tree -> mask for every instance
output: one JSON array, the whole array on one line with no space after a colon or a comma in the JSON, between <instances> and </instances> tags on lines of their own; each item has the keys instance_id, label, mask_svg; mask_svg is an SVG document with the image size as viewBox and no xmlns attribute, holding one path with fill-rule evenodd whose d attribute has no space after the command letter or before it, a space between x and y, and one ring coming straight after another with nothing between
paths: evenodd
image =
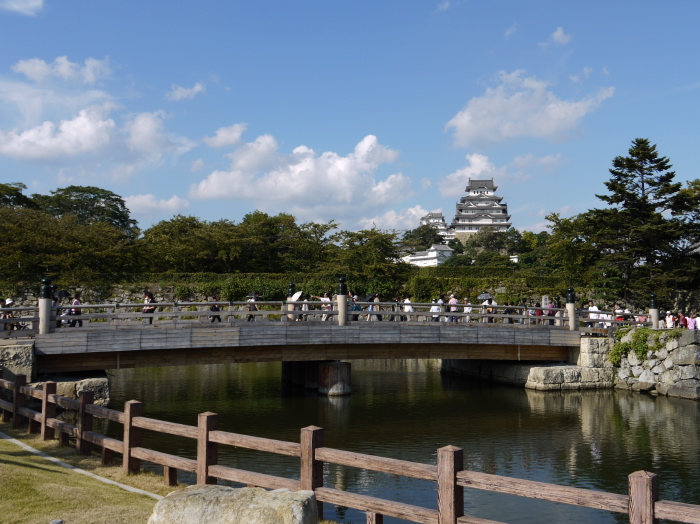
<instances>
[{"instance_id":1,"label":"tree","mask_svg":"<svg viewBox=\"0 0 700 524\"><path fill-rule=\"evenodd\" d=\"M611 207L600 209L593 209L579 216L585 241L595 250L595 260L609 293L630 300L646 301L649 292L659 292L658 288L669 275L679 270L683 264L678 255L683 247L698 235L698 224L692 220L692 213L700 201L697 194L691 191L682 191L682 184L674 182L675 174L668 159L659 155L655 146L646 139L638 138L633 141L626 157L619 156L614 159L610 170L611 178L605 185L610 194L596 196Z\"/></svg>"},{"instance_id":2,"label":"tree","mask_svg":"<svg viewBox=\"0 0 700 524\"><path fill-rule=\"evenodd\" d=\"M76 217L78 223L87 225L96 222L104 222L113 226L132 238L136 238L139 233L136 221L130 218L130 213L122 197L108 190L90 186L71 186L51 191L51 195L34 194L31 199L38 208L56 218L72 215Z\"/></svg>"},{"instance_id":3,"label":"tree","mask_svg":"<svg viewBox=\"0 0 700 524\"><path fill-rule=\"evenodd\" d=\"M412 252L427 250L434 244L443 244L445 240L443 236L438 233L437 229L430 225L425 224L420 226L417 228L405 232L402 238L402 245L403 249Z\"/></svg>"},{"instance_id":4,"label":"tree","mask_svg":"<svg viewBox=\"0 0 700 524\"><path fill-rule=\"evenodd\" d=\"M16 182L14 183L0 184L0 206L7 207L23 207L30 208L34 207L33 201L28 197L23 194L23 190L27 190L27 186L22 183Z\"/></svg>"}]
</instances>

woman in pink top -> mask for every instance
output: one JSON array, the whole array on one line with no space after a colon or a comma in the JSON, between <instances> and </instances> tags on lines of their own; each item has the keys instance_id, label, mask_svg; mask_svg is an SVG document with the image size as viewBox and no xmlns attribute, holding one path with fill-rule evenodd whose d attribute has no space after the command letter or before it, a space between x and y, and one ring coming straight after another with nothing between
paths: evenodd
<instances>
[{"instance_id":1,"label":"woman in pink top","mask_svg":"<svg viewBox=\"0 0 700 524\"><path fill-rule=\"evenodd\" d=\"M697 329L697 321L696 314L694 313L688 317L687 318L687 329L692 330L690 329L694 330Z\"/></svg>"}]
</instances>

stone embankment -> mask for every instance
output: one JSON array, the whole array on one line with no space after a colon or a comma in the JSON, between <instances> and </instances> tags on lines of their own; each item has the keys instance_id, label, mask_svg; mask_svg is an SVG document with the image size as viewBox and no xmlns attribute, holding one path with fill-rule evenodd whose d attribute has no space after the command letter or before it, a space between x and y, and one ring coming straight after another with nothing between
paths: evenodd
<instances>
[{"instance_id":1,"label":"stone embankment","mask_svg":"<svg viewBox=\"0 0 700 524\"><path fill-rule=\"evenodd\" d=\"M611 347L607 338L601 337L582 337L580 349L570 351L568 363L547 365L539 363L503 363L495 361L443 359L442 371L449 374L463 375L469 377L544 391L612 388L614 383L614 372L613 365L607 357Z\"/></svg>"},{"instance_id":2,"label":"stone embankment","mask_svg":"<svg viewBox=\"0 0 700 524\"><path fill-rule=\"evenodd\" d=\"M36 376L34 350L33 342L29 343L12 341L4 341L0 346L0 378L13 381L17 375L25 375L29 384L33 387L42 388L44 380L50 380L57 383L57 394L63 396L74 399L78 399L78 392L82 390L90 390L94 392L94 404L105 406L109 404L109 380L105 372L75 373L63 375L52 375L48 377Z\"/></svg>"},{"instance_id":3,"label":"stone embankment","mask_svg":"<svg viewBox=\"0 0 700 524\"><path fill-rule=\"evenodd\" d=\"M640 358L634 351L622 357L615 383L615 388L650 392L673 397L700 399L700 333L696 330L684 330L679 337L672 337L665 333L661 334L658 345L654 335L650 336L648 342L649 349L646 354L646 358ZM634 335L633 330L622 338L620 342L631 342Z\"/></svg>"},{"instance_id":4,"label":"stone embankment","mask_svg":"<svg viewBox=\"0 0 700 524\"><path fill-rule=\"evenodd\" d=\"M647 392L681 398L700 399L700 331L684 331L680 337L673 338L670 334L662 332L659 338L661 343L659 349L653 349L657 337L651 336L649 341L650 347L644 360L633 353L623 356L618 368L609 359L615 340L605 337L582 337L580 351L571 351L568 363L543 366L538 363L503 363L492 361L444 359L441 370L445 373L453 374L544 391L563 390L600 389L612 388ZM621 342L630 341L634 330L624 337Z\"/></svg>"}]
</instances>

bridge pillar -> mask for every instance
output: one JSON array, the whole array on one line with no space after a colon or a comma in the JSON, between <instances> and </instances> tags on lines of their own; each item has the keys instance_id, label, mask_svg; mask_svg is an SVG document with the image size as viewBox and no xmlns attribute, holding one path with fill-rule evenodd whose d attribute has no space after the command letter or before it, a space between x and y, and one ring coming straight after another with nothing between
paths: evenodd
<instances>
[{"instance_id":1,"label":"bridge pillar","mask_svg":"<svg viewBox=\"0 0 700 524\"><path fill-rule=\"evenodd\" d=\"M569 287L567 290L566 301L567 299L566 305L567 315L569 322L569 329L572 331L579 331L579 321L578 317L576 313L576 308L575 301L576 299L575 292L573 287Z\"/></svg>"},{"instance_id":2,"label":"bridge pillar","mask_svg":"<svg viewBox=\"0 0 700 524\"><path fill-rule=\"evenodd\" d=\"M319 393L324 395L335 396L349 395L351 391L350 381L351 377L351 364L347 362L342 362L337 361L333 362L325 362L320 364L319 381Z\"/></svg>"},{"instance_id":3,"label":"bridge pillar","mask_svg":"<svg viewBox=\"0 0 700 524\"><path fill-rule=\"evenodd\" d=\"M38 304L39 306L39 334L47 334L51 332L52 322L53 289L50 279L46 278L42 280L42 284L40 287L40 292Z\"/></svg>"},{"instance_id":4,"label":"bridge pillar","mask_svg":"<svg viewBox=\"0 0 700 524\"><path fill-rule=\"evenodd\" d=\"M650 319L652 323L652 329L659 329L659 311L655 293L651 295L649 313Z\"/></svg>"},{"instance_id":5,"label":"bridge pillar","mask_svg":"<svg viewBox=\"0 0 700 524\"><path fill-rule=\"evenodd\" d=\"M337 303L337 313L338 322L339 326L346 326L347 324L348 313L347 302L347 292L346 277L340 277L339 279L338 292L336 297Z\"/></svg>"}]
</instances>

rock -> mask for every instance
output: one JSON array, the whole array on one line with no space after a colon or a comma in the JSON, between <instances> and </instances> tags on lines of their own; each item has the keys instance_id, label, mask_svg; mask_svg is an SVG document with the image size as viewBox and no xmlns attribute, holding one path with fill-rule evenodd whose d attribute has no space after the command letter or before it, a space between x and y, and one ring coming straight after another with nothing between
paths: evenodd
<instances>
[{"instance_id":1,"label":"rock","mask_svg":"<svg viewBox=\"0 0 700 524\"><path fill-rule=\"evenodd\" d=\"M285 490L267 491L261 488L234 488L212 485L200 485L173 492L157 503L147 524L317 524L318 518L316 499L313 491L302 491L292 492Z\"/></svg>"},{"instance_id":2,"label":"rock","mask_svg":"<svg viewBox=\"0 0 700 524\"><path fill-rule=\"evenodd\" d=\"M674 366L674 362L672 357L670 356L664 360L663 363L663 364L666 368L667 369L672 369Z\"/></svg>"},{"instance_id":3,"label":"rock","mask_svg":"<svg viewBox=\"0 0 700 524\"><path fill-rule=\"evenodd\" d=\"M33 377L34 365L34 357L33 344L9 344L7 345L0 345L0 364L3 368L2 375L0 378L14 382L16 375L25 375L27 378L27 382L31 382Z\"/></svg>"},{"instance_id":4,"label":"rock","mask_svg":"<svg viewBox=\"0 0 700 524\"><path fill-rule=\"evenodd\" d=\"M660 363L651 369L652 373L656 374L660 374L667 370L666 369L665 366L661 363Z\"/></svg>"},{"instance_id":5,"label":"rock","mask_svg":"<svg viewBox=\"0 0 700 524\"><path fill-rule=\"evenodd\" d=\"M631 369L632 374L634 377L638 377L645 371L643 367L640 365L636 365L638 366L633 366Z\"/></svg>"},{"instance_id":6,"label":"rock","mask_svg":"<svg viewBox=\"0 0 700 524\"><path fill-rule=\"evenodd\" d=\"M618 378L623 380L629 377L630 375L629 369L627 368L622 368L618 371L617 376Z\"/></svg>"},{"instance_id":7,"label":"rock","mask_svg":"<svg viewBox=\"0 0 700 524\"><path fill-rule=\"evenodd\" d=\"M633 351L628 354L627 358L630 366L635 367L635 366L639 366L642 362L634 351Z\"/></svg>"},{"instance_id":8,"label":"rock","mask_svg":"<svg viewBox=\"0 0 700 524\"><path fill-rule=\"evenodd\" d=\"M679 366L679 380L694 379L698 379L698 370L697 366L693 365L686 366Z\"/></svg>"},{"instance_id":9,"label":"rock","mask_svg":"<svg viewBox=\"0 0 700 524\"><path fill-rule=\"evenodd\" d=\"M697 380L682 380L667 388L666 395L673 397L677 397L691 399L700 399L700 382Z\"/></svg>"},{"instance_id":10,"label":"rock","mask_svg":"<svg viewBox=\"0 0 700 524\"><path fill-rule=\"evenodd\" d=\"M646 369L641 373L638 377L639 382L654 383L655 379L654 375L650 370Z\"/></svg>"},{"instance_id":11,"label":"rock","mask_svg":"<svg viewBox=\"0 0 700 524\"><path fill-rule=\"evenodd\" d=\"M655 383L653 382L645 382L639 381L634 384L633 384L631 389L634 391L650 391L654 389L655 389Z\"/></svg>"},{"instance_id":12,"label":"rock","mask_svg":"<svg viewBox=\"0 0 700 524\"><path fill-rule=\"evenodd\" d=\"M697 345L690 345L688 346L680 347L673 352L673 362L677 365L695 365L700 364L700 347Z\"/></svg>"}]
</instances>

